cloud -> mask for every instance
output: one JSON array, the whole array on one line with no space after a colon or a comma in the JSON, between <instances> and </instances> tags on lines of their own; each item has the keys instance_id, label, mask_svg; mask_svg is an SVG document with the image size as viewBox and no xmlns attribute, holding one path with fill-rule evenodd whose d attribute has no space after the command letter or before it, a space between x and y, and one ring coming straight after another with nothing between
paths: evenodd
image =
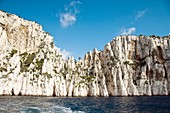
<instances>
[{"instance_id":1,"label":"cloud","mask_svg":"<svg viewBox=\"0 0 170 113\"><path fill-rule=\"evenodd\" d=\"M66 28L70 26L71 26L76 23L77 19L77 14L80 12L78 8L81 3L80 1L72 1L68 4L70 5L65 5L64 7L64 11L59 13L59 20L61 27Z\"/></svg>"},{"instance_id":2,"label":"cloud","mask_svg":"<svg viewBox=\"0 0 170 113\"><path fill-rule=\"evenodd\" d=\"M63 59L66 59L70 57L71 55L72 54L68 51L66 51L65 49L61 51L61 52Z\"/></svg>"},{"instance_id":3,"label":"cloud","mask_svg":"<svg viewBox=\"0 0 170 113\"><path fill-rule=\"evenodd\" d=\"M135 20L137 20L143 16L144 16L147 11L146 8L145 10L139 11L138 11L136 15Z\"/></svg>"},{"instance_id":4,"label":"cloud","mask_svg":"<svg viewBox=\"0 0 170 113\"><path fill-rule=\"evenodd\" d=\"M71 1L70 4L70 6L74 6L78 4L82 4L81 3L80 1Z\"/></svg>"},{"instance_id":5,"label":"cloud","mask_svg":"<svg viewBox=\"0 0 170 113\"><path fill-rule=\"evenodd\" d=\"M143 9L145 10L141 10L137 12L135 16L132 20L130 24L133 25L135 24L136 20L137 20L144 16L148 10L149 9ZM129 35L130 33L130 35L136 31L136 28L135 27L127 28L122 27L121 29L120 27L120 35Z\"/></svg>"},{"instance_id":6,"label":"cloud","mask_svg":"<svg viewBox=\"0 0 170 113\"><path fill-rule=\"evenodd\" d=\"M135 27L130 27L132 28L124 29L126 28L121 28L120 33L120 35L128 35L133 33L137 30L136 29Z\"/></svg>"},{"instance_id":7,"label":"cloud","mask_svg":"<svg viewBox=\"0 0 170 113\"><path fill-rule=\"evenodd\" d=\"M67 27L72 25L75 24L76 20L77 20L75 15L68 13L63 13L65 14L61 14L60 17L60 25L65 28L67 28Z\"/></svg>"},{"instance_id":8,"label":"cloud","mask_svg":"<svg viewBox=\"0 0 170 113\"><path fill-rule=\"evenodd\" d=\"M62 50L61 48L57 48L57 49L59 52L60 53L61 53L63 59L65 59L65 60L71 56L71 52L68 51L64 49Z\"/></svg>"}]
</instances>

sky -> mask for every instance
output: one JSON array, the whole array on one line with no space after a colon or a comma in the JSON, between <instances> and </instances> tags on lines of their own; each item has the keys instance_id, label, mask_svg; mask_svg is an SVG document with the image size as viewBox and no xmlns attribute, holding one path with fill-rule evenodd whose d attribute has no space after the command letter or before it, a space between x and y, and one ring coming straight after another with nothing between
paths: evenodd
<instances>
[{"instance_id":1,"label":"sky","mask_svg":"<svg viewBox=\"0 0 170 113\"><path fill-rule=\"evenodd\" d=\"M54 38L54 42L57 47L61 48L61 52L63 53L65 58L69 56L73 56L77 59L79 57L84 57L85 53L92 51L95 47L99 50L103 50L104 46L114 38L119 35L129 35L127 34L135 35L139 35L141 34L149 36L155 34L153 35L165 36L170 34L170 0L0 0L0 9L9 13L15 14L27 20L34 21L42 25L44 30L50 33Z\"/></svg>"}]
</instances>

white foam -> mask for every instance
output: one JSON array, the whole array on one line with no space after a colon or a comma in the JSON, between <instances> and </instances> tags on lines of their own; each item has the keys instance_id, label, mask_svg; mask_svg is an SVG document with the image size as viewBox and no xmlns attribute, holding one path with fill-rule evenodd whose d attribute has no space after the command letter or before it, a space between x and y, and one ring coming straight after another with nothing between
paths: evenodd
<instances>
[{"instance_id":1,"label":"white foam","mask_svg":"<svg viewBox=\"0 0 170 113\"><path fill-rule=\"evenodd\" d=\"M50 106L47 108L41 108L41 109L37 107L27 107L21 110L20 113L35 113L33 112L40 113L54 113L52 112L61 113L86 113L82 111L77 111L79 110L75 111L71 110L71 108L69 108L61 106Z\"/></svg>"},{"instance_id":2,"label":"white foam","mask_svg":"<svg viewBox=\"0 0 170 113\"><path fill-rule=\"evenodd\" d=\"M56 111L60 111L60 113L86 113L82 111L73 111L69 108L61 106L55 106Z\"/></svg>"},{"instance_id":3,"label":"white foam","mask_svg":"<svg viewBox=\"0 0 170 113\"><path fill-rule=\"evenodd\" d=\"M34 113L36 110L36 113L41 112L41 109L37 107L28 107L20 111L20 113Z\"/></svg>"}]
</instances>

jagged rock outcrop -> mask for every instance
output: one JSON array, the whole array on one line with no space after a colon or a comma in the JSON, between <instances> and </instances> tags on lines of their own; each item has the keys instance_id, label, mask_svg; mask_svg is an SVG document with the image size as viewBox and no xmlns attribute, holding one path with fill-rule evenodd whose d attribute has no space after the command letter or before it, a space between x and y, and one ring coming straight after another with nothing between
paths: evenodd
<instances>
[{"instance_id":1,"label":"jagged rock outcrop","mask_svg":"<svg viewBox=\"0 0 170 113\"><path fill-rule=\"evenodd\" d=\"M160 37L134 36L119 36L115 38L105 46L103 51L99 51L95 48L93 52L88 52L83 59L77 61L72 57L67 60L64 60L58 48L54 46L53 37L46 33L39 24L22 19L15 15L6 13L0 10L0 95L25 95L48 96L106 96L151 95L166 95L170 94L170 37L158 38Z\"/></svg>"}]
</instances>

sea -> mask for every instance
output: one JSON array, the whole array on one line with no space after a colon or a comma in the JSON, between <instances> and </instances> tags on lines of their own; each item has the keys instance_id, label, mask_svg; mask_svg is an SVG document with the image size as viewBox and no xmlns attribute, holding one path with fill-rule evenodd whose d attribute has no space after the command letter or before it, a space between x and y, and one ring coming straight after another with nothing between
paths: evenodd
<instances>
[{"instance_id":1,"label":"sea","mask_svg":"<svg viewBox=\"0 0 170 113\"><path fill-rule=\"evenodd\" d=\"M24 96L0 96L0 113L170 113L170 96L154 96L124 97L44 97Z\"/></svg>"}]
</instances>

